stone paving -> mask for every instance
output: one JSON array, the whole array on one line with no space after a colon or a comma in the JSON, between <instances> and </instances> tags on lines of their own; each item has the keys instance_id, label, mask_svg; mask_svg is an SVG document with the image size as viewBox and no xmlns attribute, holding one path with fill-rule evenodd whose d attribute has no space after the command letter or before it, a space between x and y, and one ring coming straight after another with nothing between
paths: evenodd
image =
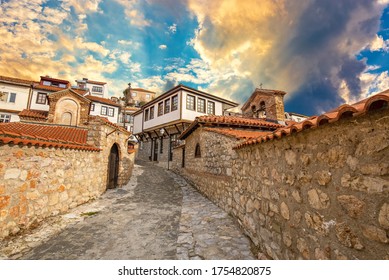
<instances>
[{"instance_id":1,"label":"stone paving","mask_svg":"<svg viewBox=\"0 0 389 280\"><path fill-rule=\"evenodd\" d=\"M133 175L130 182L124 187L119 189L109 190L97 200L78 207L63 215L50 218L39 227L26 234L14 237L0 244L0 259L143 259L147 260L160 259L255 259L250 250L250 243L247 237L243 235L238 226L227 214L207 199L202 196L180 176L147 162L139 162L135 166Z\"/></svg>"}]
</instances>

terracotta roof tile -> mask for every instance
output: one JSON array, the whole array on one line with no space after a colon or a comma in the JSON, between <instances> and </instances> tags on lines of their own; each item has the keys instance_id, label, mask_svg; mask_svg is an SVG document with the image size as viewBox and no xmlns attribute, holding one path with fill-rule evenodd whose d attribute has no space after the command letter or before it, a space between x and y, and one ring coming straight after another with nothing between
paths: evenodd
<instances>
[{"instance_id":1,"label":"terracotta roof tile","mask_svg":"<svg viewBox=\"0 0 389 280\"><path fill-rule=\"evenodd\" d=\"M267 121L263 119L259 119L243 117L233 116L222 116L207 115L201 116L196 118L194 122L192 122L190 126L180 135L180 139L185 139L195 128L201 124L203 125L222 126L244 127L249 128L258 128L275 129L280 128L285 126L283 125L272 122Z\"/></svg>"},{"instance_id":2,"label":"terracotta roof tile","mask_svg":"<svg viewBox=\"0 0 389 280\"><path fill-rule=\"evenodd\" d=\"M6 144L10 143L28 145L46 146L61 147L73 149L96 151L100 151L100 149L96 147L87 144L87 130L79 128L59 126L31 124L16 122L11 123L0 123L0 141Z\"/></svg>"},{"instance_id":3,"label":"terracotta roof tile","mask_svg":"<svg viewBox=\"0 0 389 280\"><path fill-rule=\"evenodd\" d=\"M19 114L18 113L19 117L26 118L36 119L43 120L47 119L48 115L48 113L47 111L37 110L32 110L24 109Z\"/></svg>"},{"instance_id":4,"label":"terracotta roof tile","mask_svg":"<svg viewBox=\"0 0 389 280\"><path fill-rule=\"evenodd\" d=\"M233 137L237 139L237 140L248 139L256 138L267 135L272 132L266 131L251 131L239 129L225 128L217 128L205 127L204 130L213 132L224 135Z\"/></svg>"},{"instance_id":5,"label":"terracotta roof tile","mask_svg":"<svg viewBox=\"0 0 389 280\"><path fill-rule=\"evenodd\" d=\"M38 89L50 91L54 92L59 91L65 90L66 89L70 87L64 88L53 86L42 85L38 83L34 83L33 88Z\"/></svg>"},{"instance_id":6,"label":"terracotta roof tile","mask_svg":"<svg viewBox=\"0 0 389 280\"><path fill-rule=\"evenodd\" d=\"M116 103L109 99L104 98L91 95L86 95L85 97L88 99L92 101L101 103L117 107L121 107L121 105Z\"/></svg>"},{"instance_id":7,"label":"terracotta roof tile","mask_svg":"<svg viewBox=\"0 0 389 280\"><path fill-rule=\"evenodd\" d=\"M389 98L389 90L385 91L362 100L352 105L344 104L331 111L330 111L319 116L314 116L298 123L290 122L287 127L280 128L267 136L263 136L241 143L233 148L238 149L251 145L256 144L270 140L279 138L308 129L317 128L327 123L332 123L344 118L355 117L366 114L372 111L383 108L388 108Z\"/></svg>"},{"instance_id":8,"label":"terracotta roof tile","mask_svg":"<svg viewBox=\"0 0 389 280\"><path fill-rule=\"evenodd\" d=\"M99 85L105 85L106 83L107 82L102 82L90 80L88 79L89 80L84 80L88 83Z\"/></svg>"},{"instance_id":9,"label":"terracotta roof tile","mask_svg":"<svg viewBox=\"0 0 389 280\"><path fill-rule=\"evenodd\" d=\"M33 81L29 80L22 79L10 77L4 76L0 76L0 80L14 83L22 84L30 86L31 85L34 83Z\"/></svg>"}]
</instances>

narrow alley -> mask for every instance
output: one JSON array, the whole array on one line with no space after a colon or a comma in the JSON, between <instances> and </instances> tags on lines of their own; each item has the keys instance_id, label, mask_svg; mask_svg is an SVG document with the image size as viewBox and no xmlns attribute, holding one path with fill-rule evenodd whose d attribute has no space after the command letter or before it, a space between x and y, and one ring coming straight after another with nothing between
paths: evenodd
<instances>
[{"instance_id":1,"label":"narrow alley","mask_svg":"<svg viewBox=\"0 0 389 280\"><path fill-rule=\"evenodd\" d=\"M237 224L226 213L200 194L182 178L172 172L163 169L148 162L139 161L135 166L133 175L129 183L123 188L109 190L102 196L96 200L73 209L69 213L51 218L31 232L4 241L0 248L0 259L35 259L39 260L52 259L103 259L107 260L124 259L142 259L146 260L167 259L255 259L250 250L250 240L241 232Z\"/></svg>"}]
</instances>

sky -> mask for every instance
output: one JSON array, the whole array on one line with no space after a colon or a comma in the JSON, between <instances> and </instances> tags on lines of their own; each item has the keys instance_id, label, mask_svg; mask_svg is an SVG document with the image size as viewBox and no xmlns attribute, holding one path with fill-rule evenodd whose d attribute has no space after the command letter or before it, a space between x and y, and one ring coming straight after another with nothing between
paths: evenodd
<instances>
[{"instance_id":1,"label":"sky","mask_svg":"<svg viewBox=\"0 0 389 280\"><path fill-rule=\"evenodd\" d=\"M73 85L76 79L84 78L107 82L110 96L120 96L128 84L162 93L180 83L243 104L257 87L287 91L285 102L285 111L311 115L326 112L344 103L352 103L389 88L389 0L163 0L0 0L0 75L36 80L42 75L68 79Z\"/></svg>"}]
</instances>

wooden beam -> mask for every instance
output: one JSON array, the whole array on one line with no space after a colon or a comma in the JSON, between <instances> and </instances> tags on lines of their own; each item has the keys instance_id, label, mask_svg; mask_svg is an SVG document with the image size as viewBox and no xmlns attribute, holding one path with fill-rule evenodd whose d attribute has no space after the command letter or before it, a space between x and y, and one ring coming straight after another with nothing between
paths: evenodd
<instances>
[{"instance_id":1,"label":"wooden beam","mask_svg":"<svg viewBox=\"0 0 389 280\"><path fill-rule=\"evenodd\" d=\"M177 131L181 134L182 133L179 129L177 125L178 124L173 125L176 127Z\"/></svg>"}]
</instances>

